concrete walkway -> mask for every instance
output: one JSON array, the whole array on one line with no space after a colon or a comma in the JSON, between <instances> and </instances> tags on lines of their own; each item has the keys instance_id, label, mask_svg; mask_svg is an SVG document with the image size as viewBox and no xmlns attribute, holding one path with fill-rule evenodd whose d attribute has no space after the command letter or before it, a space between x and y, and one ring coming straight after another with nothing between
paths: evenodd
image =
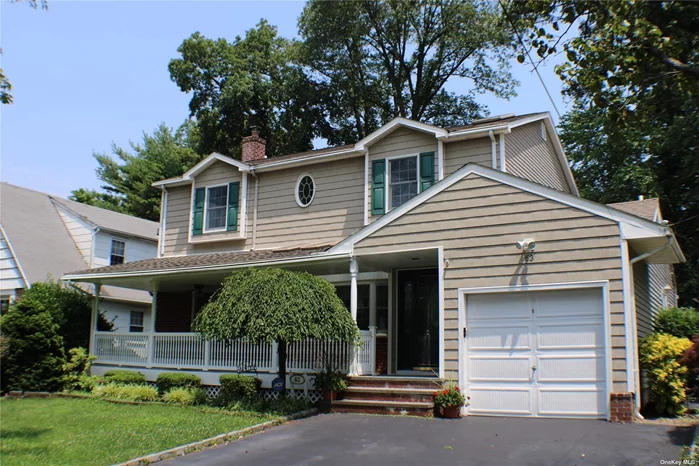
<instances>
[{"instance_id":1,"label":"concrete walkway","mask_svg":"<svg viewBox=\"0 0 699 466\"><path fill-rule=\"evenodd\" d=\"M217 465L327 465L340 466L399 465L566 465L593 466L660 465L662 460L679 460L682 446L690 444L693 428L634 424L629 425L613 424L604 421L471 417L455 420L331 414L317 416L278 427L268 432L166 462L170 465L210 466Z\"/></svg>"}]
</instances>

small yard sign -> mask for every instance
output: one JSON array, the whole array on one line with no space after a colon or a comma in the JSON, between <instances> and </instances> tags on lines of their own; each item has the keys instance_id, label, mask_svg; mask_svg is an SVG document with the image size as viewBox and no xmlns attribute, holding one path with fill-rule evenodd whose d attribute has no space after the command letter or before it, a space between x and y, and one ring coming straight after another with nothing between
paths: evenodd
<instances>
[{"instance_id":1,"label":"small yard sign","mask_svg":"<svg viewBox=\"0 0 699 466\"><path fill-rule=\"evenodd\" d=\"M272 390L276 392L283 392L285 389L285 383L284 379L280 378L276 378L272 381L271 386Z\"/></svg>"}]
</instances>

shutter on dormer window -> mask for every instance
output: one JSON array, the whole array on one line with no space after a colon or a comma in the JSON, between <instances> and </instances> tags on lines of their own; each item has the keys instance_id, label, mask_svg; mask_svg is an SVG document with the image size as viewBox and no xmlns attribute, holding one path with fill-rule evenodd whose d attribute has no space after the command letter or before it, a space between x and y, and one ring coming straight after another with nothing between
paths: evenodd
<instances>
[{"instance_id":1,"label":"shutter on dormer window","mask_svg":"<svg viewBox=\"0 0 699 466\"><path fill-rule=\"evenodd\" d=\"M420 162L420 192L424 191L434 184L434 152L428 152L419 154Z\"/></svg>"},{"instance_id":2,"label":"shutter on dormer window","mask_svg":"<svg viewBox=\"0 0 699 466\"><path fill-rule=\"evenodd\" d=\"M203 231L203 222L206 188L197 188L195 192L193 210L192 231L192 235L201 235Z\"/></svg>"},{"instance_id":3,"label":"shutter on dormer window","mask_svg":"<svg viewBox=\"0 0 699 466\"><path fill-rule=\"evenodd\" d=\"M228 231L233 231L237 230L238 223L239 201L240 182L231 182L228 186L228 205L227 228Z\"/></svg>"},{"instance_id":4,"label":"shutter on dormer window","mask_svg":"<svg viewBox=\"0 0 699 466\"><path fill-rule=\"evenodd\" d=\"M372 187L371 192L372 196L371 203L371 211L372 215L380 215L385 213L385 205L386 193L385 188L386 181L385 173L386 161L382 159L383 160L374 160L372 163Z\"/></svg>"}]
</instances>

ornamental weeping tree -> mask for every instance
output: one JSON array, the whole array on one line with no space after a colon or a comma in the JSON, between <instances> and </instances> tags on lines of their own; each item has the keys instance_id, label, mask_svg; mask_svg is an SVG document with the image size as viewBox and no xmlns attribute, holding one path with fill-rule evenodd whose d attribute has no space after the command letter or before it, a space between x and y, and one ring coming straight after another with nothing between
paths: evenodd
<instances>
[{"instance_id":1,"label":"ornamental weeping tree","mask_svg":"<svg viewBox=\"0 0 699 466\"><path fill-rule=\"evenodd\" d=\"M295 272L278 269L249 269L232 273L224 281L221 288L195 318L194 330L209 339L224 340L246 338L254 342L278 343L279 367L279 377L286 383L286 360L288 344L311 338L322 340L340 340L355 345L360 341L360 334L356 324L335 291L334 286L327 281L304 272Z\"/></svg>"}]
</instances>

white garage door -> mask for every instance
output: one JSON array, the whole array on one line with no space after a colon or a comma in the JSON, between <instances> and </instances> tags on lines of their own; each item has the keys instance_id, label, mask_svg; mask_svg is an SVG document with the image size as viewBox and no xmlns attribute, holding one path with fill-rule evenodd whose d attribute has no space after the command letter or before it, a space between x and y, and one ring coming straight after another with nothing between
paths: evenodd
<instances>
[{"instance_id":1,"label":"white garage door","mask_svg":"<svg viewBox=\"0 0 699 466\"><path fill-rule=\"evenodd\" d=\"M469 414L534 416L541 417L584 417L605 418L607 407L605 380L604 325L601 288L531 292L519 292L467 295L466 300L467 329L466 344L467 349L466 368L467 390L470 398Z\"/></svg>"}]
</instances>

